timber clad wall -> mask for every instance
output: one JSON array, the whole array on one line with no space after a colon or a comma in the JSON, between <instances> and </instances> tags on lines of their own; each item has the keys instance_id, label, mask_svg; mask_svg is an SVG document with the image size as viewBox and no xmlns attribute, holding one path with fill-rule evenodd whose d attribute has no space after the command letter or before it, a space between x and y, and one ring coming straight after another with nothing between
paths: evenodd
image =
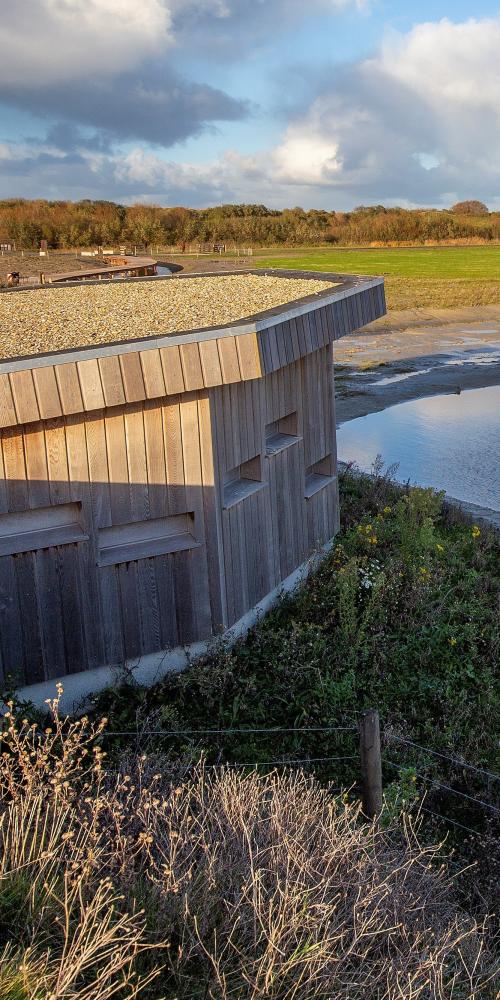
<instances>
[{"instance_id":1,"label":"timber clad wall","mask_svg":"<svg viewBox=\"0 0 500 1000\"><path fill-rule=\"evenodd\" d=\"M238 621L338 531L339 522L333 382L332 341L385 312L382 281L362 281L324 302L324 295L288 306L231 329L157 338L1 363L0 367L0 651L2 673L21 686L103 666L118 666L147 654L205 640Z\"/></svg>"}]
</instances>

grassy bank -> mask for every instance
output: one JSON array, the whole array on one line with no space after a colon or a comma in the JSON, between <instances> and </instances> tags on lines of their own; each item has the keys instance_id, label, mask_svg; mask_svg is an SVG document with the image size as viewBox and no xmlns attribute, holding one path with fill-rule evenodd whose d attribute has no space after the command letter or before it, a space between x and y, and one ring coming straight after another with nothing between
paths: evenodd
<instances>
[{"instance_id":1,"label":"grassy bank","mask_svg":"<svg viewBox=\"0 0 500 1000\"><path fill-rule=\"evenodd\" d=\"M354 249L320 250L293 252L259 258L258 266L278 267L365 274L385 275L388 309L425 308L450 308L464 306L500 304L500 247L445 247L439 248L405 248L358 250Z\"/></svg>"},{"instance_id":2,"label":"grassy bank","mask_svg":"<svg viewBox=\"0 0 500 1000\"><path fill-rule=\"evenodd\" d=\"M495 305L500 305L500 280L419 278L405 278L389 276L385 280L387 310L418 309L450 309L464 307L476 307Z\"/></svg>"}]
</instances>

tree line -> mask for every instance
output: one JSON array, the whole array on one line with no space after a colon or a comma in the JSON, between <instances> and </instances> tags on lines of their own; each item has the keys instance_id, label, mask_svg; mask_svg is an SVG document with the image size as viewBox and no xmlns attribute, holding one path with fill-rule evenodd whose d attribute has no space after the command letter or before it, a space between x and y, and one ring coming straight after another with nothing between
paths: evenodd
<instances>
[{"instance_id":1,"label":"tree line","mask_svg":"<svg viewBox=\"0 0 500 1000\"><path fill-rule=\"evenodd\" d=\"M230 204L204 209L137 204L126 206L106 201L83 200L79 202L10 199L0 201L0 242L15 244L17 248L36 249L44 239L50 248L57 249L111 245L119 243L152 246L186 246L190 244L208 244L220 241L233 246L291 246L324 244L355 245L457 241L491 241L500 239L500 212L490 213L484 203L474 200L460 203L447 210L388 208L382 205L360 206L349 212L295 208L274 210L258 204Z\"/></svg>"}]
</instances>

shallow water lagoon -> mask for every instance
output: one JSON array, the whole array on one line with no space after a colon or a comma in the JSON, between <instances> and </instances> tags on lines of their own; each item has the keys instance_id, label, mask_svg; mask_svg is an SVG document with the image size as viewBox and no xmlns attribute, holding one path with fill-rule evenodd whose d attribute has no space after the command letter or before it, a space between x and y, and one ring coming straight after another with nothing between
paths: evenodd
<instances>
[{"instance_id":1,"label":"shallow water lagoon","mask_svg":"<svg viewBox=\"0 0 500 1000\"><path fill-rule=\"evenodd\" d=\"M441 395L405 402L344 423L338 430L338 458L344 462L355 461L362 470L369 471L377 455L381 455L386 465L399 463L396 479L446 491L452 497L500 511L500 386L492 386L449 395Z\"/></svg>"}]
</instances>

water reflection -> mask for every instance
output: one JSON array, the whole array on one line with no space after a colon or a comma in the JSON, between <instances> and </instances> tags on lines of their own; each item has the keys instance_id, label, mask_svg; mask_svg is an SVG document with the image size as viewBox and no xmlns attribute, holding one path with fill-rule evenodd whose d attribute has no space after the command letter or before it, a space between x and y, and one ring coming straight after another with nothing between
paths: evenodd
<instances>
[{"instance_id":1,"label":"water reflection","mask_svg":"<svg viewBox=\"0 0 500 1000\"><path fill-rule=\"evenodd\" d=\"M381 454L386 464L399 463L397 479L445 490L451 496L500 511L500 385L466 391L459 394L436 396L402 403L379 412L344 423L338 430L338 454L342 461L355 461L363 470L369 470L377 454Z\"/></svg>"}]
</instances>

